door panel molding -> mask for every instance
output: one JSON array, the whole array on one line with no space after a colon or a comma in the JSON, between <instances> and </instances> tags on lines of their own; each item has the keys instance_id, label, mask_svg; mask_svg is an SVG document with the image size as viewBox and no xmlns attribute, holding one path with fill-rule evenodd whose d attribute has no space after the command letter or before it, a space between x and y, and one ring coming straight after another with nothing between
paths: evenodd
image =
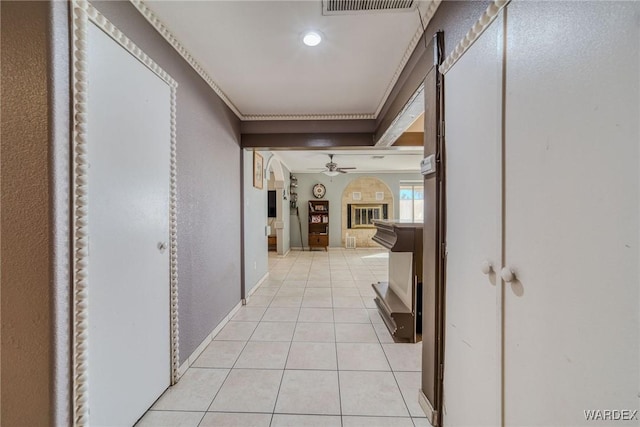
<instances>
[{"instance_id":1,"label":"door panel molding","mask_svg":"<svg viewBox=\"0 0 640 427\"><path fill-rule=\"evenodd\" d=\"M501 425L502 379L502 285L498 276L502 262L502 195L503 101L502 94L504 61L502 12L493 23L449 71L445 91L446 105L445 112L447 131L447 195L450 208L447 217L447 260L446 351L444 379L444 401L447 411L444 423L448 425Z\"/></svg>"},{"instance_id":2,"label":"door panel molding","mask_svg":"<svg viewBox=\"0 0 640 427\"><path fill-rule=\"evenodd\" d=\"M72 38L72 107L73 111L72 146L72 215L71 219L72 249L72 404L73 426L85 426L89 425L88 330L88 306L90 279L88 275L89 246L88 237L88 211L87 102L88 87L87 74L87 59L88 25L94 24L165 82L170 87L170 183L169 196L170 308L170 335L171 385L179 380L178 317L177 230L177 163L176 140L176 98L177 82L163 70L137 46L92 6L87 1L75 0L71 4Z\"/></svg>"}]
</instances>

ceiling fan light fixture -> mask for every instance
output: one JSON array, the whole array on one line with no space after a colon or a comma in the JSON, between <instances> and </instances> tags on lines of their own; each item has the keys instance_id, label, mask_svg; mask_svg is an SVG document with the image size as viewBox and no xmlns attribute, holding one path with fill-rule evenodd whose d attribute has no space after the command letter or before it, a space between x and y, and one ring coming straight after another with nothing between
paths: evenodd
<instances>
[{"instance_id":1,"label":"ceiling fan light fixture","mask_svg":"<svg viewBox=\"0 0 640 427\"><path fill-rule=\"evenodd\" d=\"M308 46L312 47L316 46L321 43L322 39L322 36L320 32L316 31L308 31L303 35L302 39L303 43Z\"/></svg>"},{"instance_id":2,"label":"ceiling fan light fixture","mask_svg":"<svg viewBox=\"0 0 640 427\"><path fill-rule=\"evenodd\" d=\"M335 170L326 170L321 173L323 173L328 176L332 177L336 176L340 174L341 173Z\"/></svg>"}]
</instances>

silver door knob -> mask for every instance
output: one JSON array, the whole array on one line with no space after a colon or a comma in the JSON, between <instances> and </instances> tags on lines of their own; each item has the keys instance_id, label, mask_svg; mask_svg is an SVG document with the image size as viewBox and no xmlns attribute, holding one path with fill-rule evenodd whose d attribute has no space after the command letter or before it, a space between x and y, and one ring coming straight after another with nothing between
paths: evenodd
<instances>
[{"instance_id":1,"label":"silver door knob","mask_svg":"<svg viewBox=\"0 0 640 427\"><path fill-rule=\"evenodd\" d=\"M510 268L508 267L504 267L501 271L501 277L504 282L509 283L513 282L516 278L515 272Z\"/></svg>"},{"instance_id":2,"label":"silver door knob","mask_svg":"<svg viewBox=\"0 0 640 427\"><path fill-rule=\"evenodd\" d=\"M159 242L157 245L157 247L160 252L160 253L164 253L167 247L167 244L164 242Z\"/></svg>"},{"instance_id":3,"label":"silver door knob","mask_svg":"<svg viewBox=\"0 0 640 427\"><path fill-rule=\"evenodd\" d=\"M490 274L493 268L492 264L487 260L483 261L483 262L481 266L481 270L483 274L487 275Z\"/></svg>"}]
</instances>

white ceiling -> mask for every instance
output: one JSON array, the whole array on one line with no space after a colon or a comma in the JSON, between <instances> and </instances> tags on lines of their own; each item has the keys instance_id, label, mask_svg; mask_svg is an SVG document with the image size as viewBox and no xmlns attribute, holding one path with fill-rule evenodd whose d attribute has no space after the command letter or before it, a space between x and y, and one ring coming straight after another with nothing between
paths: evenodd
<instances>
[{"instance_id":1,"label":"white ceiling","mask_svg":"<svg viewBox=\"0 0 640 427\"><path fill-rule=\"evenodd\" d=\"M348 173L380 173L403 172L419 172L423 149L419 147L403 147L403 149L359 150L336 150L330 151L326 150L318 151L301 150L273 151L274 155L290 169L292 173L319 173L329 161L329 154L334 154L333 160L340 167L356 167L356 170ZM381 159L375 159L374 156L385 156Z\"/></svg>"},{"instance_id":2,"label":"white ceiling","mask_svg":"<svg viewBox=\"0 0 640 427\"><path fill-rule=\"evenodd\" d=\"M322 16L322 0L276 1L272 0L250 1L167 1L147 0L146 4L190 53L243 116L268 115L317 115L352 114L377 115L416 41L420 26L418 12L357 13L348 15ZM301 35L310 28L324 33L324 41L317 47L307 47L301 41ZM424 16L428 2L420 1L420 9Z\"/></svg>"}]
</instances>

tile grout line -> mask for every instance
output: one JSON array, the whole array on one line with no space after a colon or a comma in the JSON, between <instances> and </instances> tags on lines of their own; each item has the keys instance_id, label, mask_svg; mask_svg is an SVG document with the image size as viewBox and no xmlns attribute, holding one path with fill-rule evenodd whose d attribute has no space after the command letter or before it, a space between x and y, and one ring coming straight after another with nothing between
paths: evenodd
<instances>
[{"instance_id":1,"label":"tile grout line","mask_svg":"<svg viewBox=\"0 0 640 427\"><path fill-rule=\"evenodd\" d=\"M284 380L284 375L287 369L287 365L293 341L297 327L298 321L300 315L301 307L298 307L298 314L296 318L294 329L293 333L291 337L291 341L289 343L289 347L283 368L283 371L279 387L276 396L276 398L271 416L270 427L273 423L273 419L275 415L276 409L283 380Z\"/></svg>"},{"instance_id":2,"label":"tile grout line","mask_svg":"<svg viewBox=\"0 0 640 427\"><path fill-rule=\"evenodd\" d=\"M411 418L411 417L411 412L409 408L405 398L400 387L398 380L395 374L396 371L394 370L392 365L387 355L383 345L379 337L376 332L376 336L378 336L378 340L382 349L384 355L390 368L390 371L395 382L401 397L405 406L405 408L409 417ZM416 425L414 424L412 419L411 420L414 425Z\"/></svg>"},{"instance_id":3,"label":"tile grout line","mask_svg":"<svg viewBox=\"0 0 640 427\"><path fill-rule=\"evenodd\" d=\"M211 408L216 398L224 386L234 368L241 356L254 333L261 321L258 321L254 329L251 334L245 342L243 347L241 351L239 352L237 357L229 371L225 377L224 381L221 384L210 403L207 408L205 415ZM265 312L266 314L266 309Z\"/></svg>"},{"instance_id":4,"label":"tile grout line","mask_svg":"<svg viewBox=\"0 0 640 427\"><path fill-rule=\"evenodd\" d=\"M238 355L235 362L229 370L225 378L216 392L213 398L207 408L205 412L205 413L210 412L211 407L216 398L222 389L234 367L240 357L240 356L246 347L246 346L249 341L247 340L244 345L242 349Z\"/></svg>"},{"instance_id":5,"label":"tile grout line","mask_svg":"<svg viewBox=\"0 0 640 427\"><path fill-rule=\"evenodd\" d=\"M196 427L199 427L202 423L207 414L207 411L204 411L204 412L198 423Z\"/></svg>"},{"instance_id":6,"label":"tile grout line","mask_svg":"<svg viewBox=\"0 0 640 427\"><path fill-rule=\"evenodd\" d=\"M403 402L408 415L411 422L415 425L411 416L411 412L407 403L405 397L402 393L398 380L395 374L395 371L384 348L383 344L380 339L380 337L377 332L373 326L373 321L372 326L374 329L374 331L385 358L388 364L393 378L395 382Z\"/></svg>"},{"instance_id":7,"label":"tile grout line","mask_svg":"<svg viewBox=\"0 0 640 427\"><path fill-rule=\"evenodd\" d=\"M332 312L334 321L334 338L336 342L335 346L336 350L336 368L337 366L336 374L338 378L338 394L340 406L340 421L341 427L344 427L344 416L342 408L341 390L340 375L340 368L338 354L337 332L336 328L335 315L335 307L331 307L333 308Z\"/></svg>"},{"instance_id":8,"label":"tile grout line","mask_svg":"<svg viewBox=\"0 0 640 427\"><path fill-rule=\"evenodd\" d=\"M335 350L336 354L336 373L338 384L338 394L340 413L340 423L341 427L344 427L343 417L344 417L342 406L341 390L340 373L340 369L338 353L338 348L337 335L335 319L335 313L332 309L332 314L334 317L334 323L333 321L334 329Z\"/></svg>"},{"instance_id":9,"label":"tile grout line","mask_svg":"<svg viewBox=\"0 0 640 427\"><path fill-rule=\"evenodd\" d=\"M295 335L295 331L297 327L297 317L296 320L290 342L289 343L289 347L282 372L282 373L276 396L272 410L271 416L270 425L272 424L278 401L280 392L284 378L284 376L289 355L291 349L291 345L293 341L293 336ZM288 273L286 277L291 273ZM299 310L298 312L298 318L299 316Z\"/></svg>"},{"instance_id":10,"label":"tile grout line","mask_svg":"<svg viewBox=\"0 0 640 427\"><path fill-rule=\"evenodd\" d=\"M396 370L364 369L342 369L343 372L386 372L409 373L418 373L421 371L409 370ZM344 343L312 341L296 341L297 343L310 344L368 344L373 345L377 343ZM330 372L336 369L314 368L288 368L287 370L297 371L306 370ZM252 370L283 370L279 368L248 368L242 367L233 369ZM232 368L198 367L192 369L211 370L224 370ZM167 409L149 409L149 411L187 411L189 410ZM279 342L283 343L287 341L255 341L259 343L264 342L275 343Z\"/></svg>"},{"instance_id":11,"label":"tile grout line","mask_svg":"<svg viewBox=\"0 0 640 427\"><path fill-rule=\"evenodd\" d=\"M277 286L274 295L260 295L264 297L270 297L268 304L264 306L264 310L257 320L234 320L238 322L255 322L256 325L242 347L239 353L198 424L200 426L208 412L221 413L236 413L232 411L211 411L213 403L217 398L233 370L237 368L240 358L255 334L259 326L263 324L268 325L271 321L265 319L270 308L290 308L288 307L273 307L274 300L283 289L289 289L298 288L303 290L301 303L295 307L298 311L294 322L294 337L298 324L305 323L321 324L326 322L313 321L309 322L301 322L302 309L330 309L332 321L327 323L333 323L333 327L336 363L336 369L288 369L293 371L300 370L336 372L338 383L338 396L340 411L340 425L344 425L344 417L341 398L340 371L338 356L337 326L341 324L348 325L370 325L375 334L377 344L381 346L385 359L389 365L390 371L346 370L342 372L392 372L399 391L399 384L383 345L370 314L370 309L366 305L365 300L373 296L361 294L364 287L357 284L366 280L356 280L353 274L354 268L364 270L365 266L372 274L369 264L351 264L345 257L343 251L338 254L333 253L329 255L322 253L316 253L309 257L296 256L295 260L310 260L309 266L303 286L285 286L284 284L290 277L290 281L300 281L298 271L291 276L294 263L289 268L283 279L275 282ZM310 289L327 289L330 295L331 303L330 307L302 307L306 292ZM329 260L329 271L335 273L327 278L318 281L328 282L329 287L309 287L311 272L319 263L323 264ZM364 311L367 315L365 322L336 322L336 309L346 311L351 310ZM287 367L288 361L294 340L293 335L289 341L288 351L285 360L273 410L271 412L270 424L273 424L276 408ZM355 297L359 298L363 306L353 307L334 307L334 297ZM335 295L336 289L354 289L358 290L358 295ZM408 417L413 423L413 418L408 410L408 406L404 397L400 391L400 393L408 413ZM286 415L307 415L334 416L330 414L304 414L294 413L290 414L282 412ZM333 287L338 282L351 282L349 286ZM346 280L342 273L347 273L351 276L351 280ZM354 417L369 417L374 415L354 415ZM276 340L259 341L262 342L284 342ZM198 369L220 369L211 367L202 367ZM375 417L392 417L394 416L380 415ZM339 261L331 263L332 258ZM231 342L236 340L217 340ZM357 344L361 341L352 342L348 343ZM258 412L241 412L245 414ZM276 319L272 322L282 322ZM248 370L259 368L244 368ZM261 306L254 306L254 308L261 308ZM332 263L336 268L331 268ZM304 342L315 342L313 341L300 341ZM266 414L270 412L259 412ZM370 264L377 267L377 264Z\"/></svg>"}]
</instances>

